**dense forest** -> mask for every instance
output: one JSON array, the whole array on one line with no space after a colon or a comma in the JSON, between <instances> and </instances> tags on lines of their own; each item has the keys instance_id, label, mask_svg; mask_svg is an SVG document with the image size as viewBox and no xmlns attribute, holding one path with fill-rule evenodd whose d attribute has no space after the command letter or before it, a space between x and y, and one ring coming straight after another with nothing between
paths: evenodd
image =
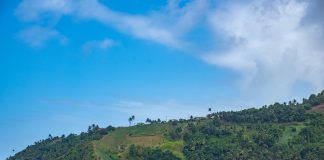
<instances>
[{"instance_id":1,"label":"dense forest","mask_svg":"<svg viewBox=\"0 0 324 160\"><path fill-rule=\"evenodd\" d=\"M47 139L39 141L11 157L7 158L9 160L52 160L56 159L67 160L100 160L126 159L137 160L176 160L180 159L197 160L232 159L323 159L324 151L324 90L316 95L314 94L300 103L295 100L285 103L277 103L259 108L252 108L239 111L232 111L211 113L205 117L191 117L188 119L184 119L165 121L147 119L146 123L141 123L128 127L116 127L109 126L105 128L101 128L96 125L89 126L88 130L78 135L72 134L66 136L52 137L50 134ZM132 116L129 120L130 121L136 117Z\"/></svg>"}]
</instances>

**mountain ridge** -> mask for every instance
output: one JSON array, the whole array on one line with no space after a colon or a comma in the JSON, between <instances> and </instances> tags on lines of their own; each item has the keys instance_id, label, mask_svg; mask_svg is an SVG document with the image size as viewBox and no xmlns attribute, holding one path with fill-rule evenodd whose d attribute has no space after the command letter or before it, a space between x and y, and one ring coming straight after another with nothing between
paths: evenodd
<instances>
[{"instance_id":1,"label":"mountain ridge","mask_svg":"<svg viewBox=\"0 0 324 160\"><path fill-rule=\"evenodd\" d=\"M276 103L256 109L254 108L245 109L240 111L227 111L211 113L204 117L196 118L191 116L190 119L171 120L167 122L159 120L153 120L147 119L146 123L139 123L133 126L125 127L115 127L109 126L105 128L101 128L97 125L93 125L89 126L87 132L83 132L79 135L71 134L67 136L53 137L50 134L47 139L41 140L12 156L7 158L7 160L58 159L78 160L76 159L93 160L136 159L134 160L157 159L259 159L321 159L324 154L324 119L323 115L324 105L324 91L318 94L313 94L307 99L300 103L294 100L287 103Z\"/></svg>"}]
</instances>

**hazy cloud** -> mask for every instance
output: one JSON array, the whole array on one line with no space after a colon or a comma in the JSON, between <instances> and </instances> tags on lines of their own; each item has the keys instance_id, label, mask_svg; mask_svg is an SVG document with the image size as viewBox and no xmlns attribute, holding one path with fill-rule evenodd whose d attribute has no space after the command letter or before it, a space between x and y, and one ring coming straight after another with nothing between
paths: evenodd
<instances>
[{"instance_id":1,"label":"hazy cloud","mask_svg":"<svg viewBox=\"0 0 324 160\"><path fill-rule=\"evenodd\" d=\"M23 0L18 6L15 12L15 13L19 19L26 21L37 21L41 20L45 18L52 18L66 14L68 14L72 12L73 4L73 0L45 0L47 1L41 0Z\"/></svg>"},{"instance_id":2,"label":"hazy cloud","mask_svg":"<svg viewBox=\"0 0 324 160\"><path fill-rule=\"evenodd\" d=\"M60 34L57 30L52 29L38 26L33 26L19 32L18 35L19 38L28 45L32 47L38 48L43 46L44 44L45 43L51 40L55 40L59 41L60 44L65 44L67 43L67 39L64 35Z\"/></svg>"},{"instance_id":3,"label":"hazy cloud","mask_svg":"<svg viewBox=\"0 0 324 160\"><path fill-rule=\"evenodd\" d=\"M116 108L118 111L126 113L130 115L134 114L142 119L151 118L160 118L161 120L165 120L165 118L169 119L188 118L192 115L195 116L205 116L207 113L207 107L204 108L204 106L191 104L181 103L174 100L168 100L170 101L166 101L158 103L153 103L134 101L121 101L116 104L115 103Z\"/></svg>"},{"instance_id":4,"label":"hazy cloud","mask_svg":"<svg viewBox=\"0 0 324 160\"><path fill-rule=\"evenodd\" d=\"M83 52L90 53L97 50L106 51L110 48L116 45L117 45L117 41L116 43L114 40L107 38L103 40L95 40L86 42L82 47Z\"/></svg>"},{"instance_id":5,"label":"hazy cloud","mask_svg":"<svg viewBox=\"0 0 324 160\"><path fill-rule=\"evenodd\" d=\"M87 108L90 108L98 110L102 112L117 112L126 115L136 115L136 122L144 122L146 118L160 118L161 120L165 120L165 118L172 119L185 118L189 118L190 115L197 116L205 116L208 112L208 107L198 104L185 103L173 100L167 100L159 102L150 102L136 101L122 100L115 102L104 102L90 101L68 100L41 100L37 102L42 104L47 105L58 107L72 107L78 110L83 110Z\"/></svg>"}]
</instances>

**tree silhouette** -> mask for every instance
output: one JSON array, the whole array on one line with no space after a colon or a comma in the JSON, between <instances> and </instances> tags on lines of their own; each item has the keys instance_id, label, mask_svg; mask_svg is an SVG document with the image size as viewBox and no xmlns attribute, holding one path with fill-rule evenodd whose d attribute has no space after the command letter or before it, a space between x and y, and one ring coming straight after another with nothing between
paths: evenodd
<instances>
[{"instance_id":1,"label":"tree silhouette","mask_svg":"<svg viewBox=\"0 0 324 160\"><path fill-rule=\"evenodd\" d=\"M132 123L133 120L134 122L135 116L133 114L132 116L128 118L129 124L130 127Z\"/></svg>"},{"instance_id":2,"label":"tree silhouette","mask_svg":"<svg viewBox=\"0 0 324 160\"><path fill-rule=\"evenodd\" d=\"M51 139L49 140L53 139L52 135L50 133L48 136L48 139Z\"/></svg>"},{"instance_id":3,"label":"tree silhouette","mask_svg":"<svg viewBox=\"0 0 324 160\"><path fill-rule=\"evenodd\" d=\"M132 118L130 117L128 118L129 124L130 127L131 125Z\"/></svg>"},{"instance_id":4,"label":"tree silhouette","mask_svg":"<svg viewBox=\"0 0 324 160\"><path fill-rule=\"evenodd\" d=\"M151 123L153 121L151 119L147 118L146 121L146 123Z\"/></svg>"}]
</instances>

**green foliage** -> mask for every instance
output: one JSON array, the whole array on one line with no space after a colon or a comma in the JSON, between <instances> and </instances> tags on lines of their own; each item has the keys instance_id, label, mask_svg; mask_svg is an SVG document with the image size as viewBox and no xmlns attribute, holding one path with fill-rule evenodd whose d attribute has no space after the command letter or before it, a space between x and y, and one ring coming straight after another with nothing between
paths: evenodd
<instances>
[{"instance_id":1,"label":"green foliage","mask_svg":"<svg viewBox=\"0 0 324 160\"><path fill-rule=\"evenodd\" d=\"M184 144L184 141L183 140L180 140L176 141L166 141L160 146L158 147L161 148L163 150L168 150L172 152L175 156L181 159L185 159L185 157L182 152Z\"/></svg>"},{"instance_id":2,"label":"green foliage","mask_svg":"<svg viewBox=\"0 0 324 160\"><path fill-rule=\"evenodd\" d=\"M129 149L128 158L131 160L158 160L156 159L163 160L179 160L181 159L172 154L172 152L168 151L162 151L161 149L157 148L151 148L143 147L139 146L131 145Z\"/></svg>"},{"instance_id":3,"label":"green foliage","mask_svg":"<svg viewBox=\"0 0 324 160\"><path fill-rule=\"evenodd\" d=\"M109 132L114 130L114 128L110 126L106 128L100 128L96 125L92 125L88 127L88 132L83 132L79 135L71 134L66 137L64 135L60 137L53 137L50 135L47 139L36 142L34 145L29 146L24 150L18 153L15 156L7 158L10 160L32 160L36 159L42 160L46 159L47 160L78 160L82 159L87 160L95 159L93 146L91 141L95 140L99 140L103 135Z\"/></svg>"},{"instance_id":4,"label":"green foliage","mask_svg":"<svg viewBox=\"0 0 324 160\"><path fill-rule=\"evenodd\" d=\"M47 139L39 141L13 156L8 158L10 160L35 160L39 159L54 160L90 160L94 159L113 160L121 159L142 160L171 160L175 159L202 160L229 159L317 159L323 159L324 151L324 114L313 111L317 105L324 104L324 91L319 94L310 96L309 99L305 99L300 104L295 101L281 104L277 103L257 109L253 108L235 112L221 112L209 114L207 118L198 117L189 119L171 120L167 123L160 120L156 120L146 119L147 124L136 125L131 127L121 127L116 129L110 126L106 128L100 128L96 125L89 126L88 131L79 135L72 134L66 137L54 137L50 135ZM129 120L133 121L135 117L131 116Z\"/></svg>"},{"instance_id":5,"label":"green foliage","mask_svg":"<svg viewBox=\"0 0 324 160\"><path fill-rule=\"evenodd\" d=\"M301 104L293 104L289 105L276 103L267 107L265 106L259 109L255 109L253 108L244 110L237 112L221 112L217 113L221 119L222 120L229 122L242 123L277 123L296 122L300 122L305 121L306 117L306 108Z\"/></svg>"},{"instance_id":6,"label":"green foliage","mask_svg":"<svg viewBox=\"0 0 324 160\"><path fill-rule=\"evenodd\" d=\"M307 119L307 115L306 110L312 109L310 107L324 103L324 91L323 91L317 95L313 94L307 99L303 99L303 103L300 104L295 101L287 103L279 104L281 103L275 103L269 106L264 106L259 109L251 108L236 112L232 111L228 112L221 112L210 114L209 117L213 116L216 117L220 117L224 121L228 122L243 123L275 123L298 122L303 122Z\"/></svg>"},{"instance_id":7,"label":"green foliage","mask_svg":"<svg viewBox=\"0 0 324 160\"><path fill-rule=\"evenodd\" d=\"M254 142L260 146L268 148L272 147L279 139L282 135L282 129L281 129L277 126L271 126L265 125L267 126L261 126L255 134L253 134L253 138Z\"/></svg>"},{"instance_id":8,"label":"green foliage","mask_svg":"<svg viewBox=\"0 0 324 160\"><path fill-rule=\"evenodd\" d=\"M311 105L312 106L318 105L324 102L324 91L323 91L317 95L314 94L310 95L309 99L308 100L306 99L303 100L303 102Z\"/></svg>"}]
</instances>

